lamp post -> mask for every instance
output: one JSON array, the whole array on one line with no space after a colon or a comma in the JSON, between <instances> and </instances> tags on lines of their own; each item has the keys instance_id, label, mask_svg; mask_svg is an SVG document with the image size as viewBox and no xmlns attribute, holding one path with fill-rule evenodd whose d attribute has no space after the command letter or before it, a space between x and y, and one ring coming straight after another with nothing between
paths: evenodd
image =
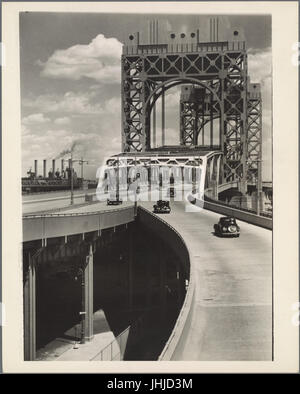
<instances>
[{"instance_id":1,"label":"lamp post","mask_svg":"<svg viewBox=\"0 0 300 394\"><path fill-rule=\"evenodd\" d=\"M84 160L83 158L79 159L73 159L73 153L72 149L70 153L71 155L70 164L71 182L71 199L70 204L73 205L74 203L74 176L73 165L76 161L77 162L81 165L81 171L82 187L83 189L83 164L86 163L88 164L88 161Z\"/></svg>"},{"instance_id":2,"label":"lamp post","mask_svg":"<svg viewBox=\"0 0 300 394\"><path fill-rule=\"evenodd\" d=\"M83 189L83 179L84 181L83 176L83 167L84 163L88 164L88 161L83 159L82 156L80 160L78 160L79 164L80 166L81 164L81 173L82 187Z\"/></svg>"},{"instance_id":3,"label":"lamp post","mask_svg":"<svg viewBox=\"0 0 300 394\"><path fill-rule=\"evenodd\" d=\"M81 294L81 309L79 313L80 317L80 343L83 344L85 343L85 320L86 316L85 307L85 285L84 270L83 268L79 268L75 277L75 280L77 280L79 276L80 280Z\"/></svg>"},{"instance_id":4,"label":"lamp post","mask_svg":"<svg viewBox=\"0 0 300 394\"><path fill-rule=\"evenodd\" d=\"M251 161L257 163L257 176L255 180L256 186L256 194L257 192L256 201L256 214L259 215L261 214L261 204L262 186L262 180L261 171L262 159L256 159ZM247 164L249 164L248 161Z\"/></svg>"},{"instance_id":5,"label":"lamp post","mask_svg":"<svg viewBox=\"0 0 300 394\"><path fill-rule=\"evenodd\" d=\"M70 205L73 205L74 201L74 187L73 170L73 152L71 149L71 156L70 165L71 181L71 196Z\"/></svg>"}]
</instances>

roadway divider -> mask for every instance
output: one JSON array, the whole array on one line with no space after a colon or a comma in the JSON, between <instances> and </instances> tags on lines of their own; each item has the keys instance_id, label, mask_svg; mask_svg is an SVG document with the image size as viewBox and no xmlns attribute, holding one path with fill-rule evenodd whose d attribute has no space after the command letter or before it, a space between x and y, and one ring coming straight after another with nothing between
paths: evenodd
<instances>
[{"instance_id":1,"label":"roadway divider","mask_svg":"<svg viewBox=\"0 0 300 394\"><path fill-rule=\"evenodd\" d=\"M70 195L62 195L64 196L50 197L34 200L23 200L22 203L24 205L40 203L48 202L52 201L69 200L70 200ZM86 192L88 193L74 194L73 198L76 199L85 197L87 195L91 196L95 196L96 194L96 192Z\"/></svg>"},{"instance_id":2,"label":"roadway divider","mask_svg":"<svg viewBox=\"0 0 300 394\"><path fill-rule=\"evenodd\" d=\"M190 253L184 240L177 230L164 220L143 207L139 206L137 218L144 225L159 235L178 256L184 266L186 272L186 276L189 280L185 297L183 304L173 329L171 334L164 348L159 357L158 361L167 361L171 360L176 351L177 347L179 347L185 326L190 322L192 311L192 307L195 288L194 281L193 265L190 260Z\"/></svg>"},{"instance_id":3,"label":"roadway divider","mask_svg":"<svg viewBox=\"0 0 300 394\"><path fill-rule=\"evenodd\" d=\"M228 216L232 216L239 220L262 227L268 229L273 230L273 221L271 218L258 215L231 207L227 205L222 204L218 204L218 201L210 198L210 201L208 201L205 196L205 200L200 200L191 195L187 198L192 204L201 206L205 209L224 215Z\"/></svg>"}]
</instances>

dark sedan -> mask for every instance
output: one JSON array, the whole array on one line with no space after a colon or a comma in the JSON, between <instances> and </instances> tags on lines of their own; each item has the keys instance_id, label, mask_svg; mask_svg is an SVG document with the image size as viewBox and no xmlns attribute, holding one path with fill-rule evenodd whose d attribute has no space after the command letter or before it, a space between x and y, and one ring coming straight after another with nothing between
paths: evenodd
<instances>
[{"instance_id":1,"label":"dark sedan","mask_svg":"<svg viewBox=\"0 0 300 394\"><path fill-rule=\"evenodd\" d=\"M156 213L162 214L166 213L170 213L171 211L170 204L169 206L169 201L162 200L158 200L156 204L153 207L153 212Z\"/></svg>"},{"instance_id":2,"label":"dark sedan","mask_svg":"<svg viewBox=\"0 0 300 394\"><path fill-rule=\"evenodd\" d=\"M112 198L108 198L107 201L107 205L119 205L123 203L121 202L123 202L121 198L117 197L110 197Z\"/></svg>"},{"instance_id":3,"label":"dark sedan","mask_svg":"<svg viewBox=\"0 0 300 394\"><path fill-rule=\"evenodd\" d=\"M222 217L220 218L218 223L214 225L214 231L215 235L224 236L239 237L240 235L240 227L237 225L235 217L231 217L227 216L228 217Z\"/></svg>"}]
</instances>

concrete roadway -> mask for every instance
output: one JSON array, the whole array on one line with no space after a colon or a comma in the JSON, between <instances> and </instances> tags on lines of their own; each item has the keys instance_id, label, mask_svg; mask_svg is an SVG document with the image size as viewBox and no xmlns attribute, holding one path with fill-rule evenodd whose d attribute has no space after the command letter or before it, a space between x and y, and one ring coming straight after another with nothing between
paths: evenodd
<instances>
[{"instance_id":1,"label":"concrete roadway","mask_svg":"<svg viewBox=\"0 0 300 394\"><path fill-rule=\"evenodd\" d=\"M70 191L60 191L58 192L40 193L22 196L22 207L23 215L56 209L59 210L63 208L68 208L70 205ZM85 193L81 190L75 190L74 193L74 204L83 204L85 200ZM95 195L95 190L89 190L88 193L90 195Z\"/></svg>"},{"instance_id":2,"label":"concrete roadway","mask_svg":"<svg viewBox=\"0 0 300 394\"><path fill-rule=\"evenodd\" d=\"M190 251L191 259L194 272L195 292L192 307L192 313L178 346L173 356L173 360L223 361L233 360L237 361L246 360L272 360L272 231L239 221L241 232L240 238L219 238L213 234L213 226L218 220L221 215L205 210L194 212L185 212L185 202L171 201L171 213L160 216L176 229L183 237ZM153 203L143 202L143 206L151 210Z\"/></svg>"},{"instance_id":3,"label":"concrete roadway","mask_svg":"<svg viewBox=\"0 0 300 394\"><path fill-rule=\"evenodd\" d=\"M205 210L193 212L185 212L185 202L171 200L171 214L161 216L182 235L190 251L192 267L194 273L195 291L192 307L192 313L173 356L174 360L222 361L235 360L272 360L272 231L255 226L240 221L241 233L240 238L218 238L213 233L213 226L218 220L221 215ZM68 200L60 200L60 204L65 203L56 213L80 213L119 208L133 203L125 202L119 206L107 206L105 202L94 203L70 207ZM47 195L44 201L26 205L34 211L56 206L59 200L46 201ZM152 211L153 202L139 202L146 208Z\"/></svg>"},{"instance_id":4,"label":"concrete roadway","mask_svg":"<svg viewBox=\"0 0 300 394\"><path fill-rule=\"evenodd\" d=\"M97 201L95 194L95 191L89 191L88 194L93 196L93 203L85 202L85 194L82 190L74 192L74 204L70 205L70 191L58 192L54 192L41 194L22 196L22 209L23 215L39 214L48 213L54 214L56 213L60 214L67 213L73 214L74 213L89 213L125 207L133 205L133 201L125 201L120 205L112 205L108 206L106 202L106 195L104 201Z\"/></svg>"}]
</instances>

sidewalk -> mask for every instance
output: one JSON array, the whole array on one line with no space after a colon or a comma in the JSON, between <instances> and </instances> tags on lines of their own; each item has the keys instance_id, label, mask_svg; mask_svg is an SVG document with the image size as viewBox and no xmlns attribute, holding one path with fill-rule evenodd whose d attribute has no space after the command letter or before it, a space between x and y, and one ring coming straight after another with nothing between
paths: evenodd
<instances>
[{"instance_id":1,"label":"sidewalk","mask_svg":"<svg viewBox=\"0 0 300 394\"><path fill-rule=\"evenodd\" d=\"M83 344L79 343L78 339L75 341L76 336L78 338L80 334L80 323L72 327L72 328L65 332L63 336L56 339L37 351L36 361L86 361L93 360L98 361L102 359L104 360L119 359L120 351L114 335L109 326L104 313L103 310L99 310L94 313L94 338L90 341ZM113 346L107 346L113 342ZM106 349L101 353L100 351Z\"/></svg>"}]
</instances>

